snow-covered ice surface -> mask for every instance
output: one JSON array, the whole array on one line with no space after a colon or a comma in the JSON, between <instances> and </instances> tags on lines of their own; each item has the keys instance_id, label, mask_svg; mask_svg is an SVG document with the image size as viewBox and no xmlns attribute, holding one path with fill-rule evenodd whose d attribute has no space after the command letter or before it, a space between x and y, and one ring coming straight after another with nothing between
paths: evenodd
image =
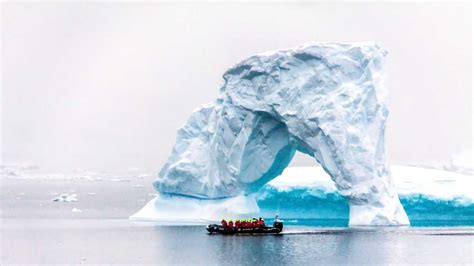
<instances>
[{"instance_id":1,"label":"snow-covered ice surface","mask_svg":"<svg viewBox=\"0 0 474 266\"><path fill-rule=\"evenodd\" d=\"M183 127L179 129L171 155L163 167L154 185L162 195L179 195L200 200L228 200L232 197L251 195L259 191L265 184L281 174L288 165L297 150L313 157L331 177L339 193L349 200L351 225L403 225L409 223L394 187L385 159L384 129L388 112L385 102L387 91L383 83L383 62L386 52L377 45L370 43L353 44L321 43L301 46L292 49L265 53L248 58L226 71L223 76L224 82L216 101L202 106L195 110ZM178 212L180 207L176 205L172 214ZM163 216L167 215L157 202L156 207L161 208ZM249 205L249 212L253 210Z\"/></svg>"},{"instance_id":2,"label":"snow-covered ice surface","mask_svg":"<svg viewBox=\"0 0 474 266\"><path fill-rule=\"evenodd\" d=\"M392 166L392 172L399 194L404 196L415 195L423 195L432 199L447 200L454 200L463 205L467 205L474 204L474 176L472 175L446 171L442 170L405 166Z\"/></svg>"}]
</instances>

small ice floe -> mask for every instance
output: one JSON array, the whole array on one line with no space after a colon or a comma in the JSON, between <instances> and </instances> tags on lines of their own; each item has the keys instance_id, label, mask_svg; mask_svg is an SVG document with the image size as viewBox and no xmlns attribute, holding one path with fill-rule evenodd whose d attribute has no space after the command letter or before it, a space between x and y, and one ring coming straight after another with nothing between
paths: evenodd
<instances>
[{"instance_id":1,"label":"small ice floe","mask_svg":"<svg viewBox=\"0 0 474 266\"><path fill-rule=\"evenodd\" d=\"M81 213L82 211L82 210L75 208L74 207L71 211L75 213Z\"/></svg>"},{"instance_id":2,"label":"small ice floe","mask_svg":"<svg viewBox=\"0 0 474 266\"><path fill-rule=\"evenodd\" d=\"M89 192L86 194L91 195L96 195L96 193L94 192Z\"/></svg>"},{"instance_id":3,"label":"small ice floe","mask_svg":"<svg viewBox=\"0 0 474 266\"><path fill-rule=\"evenodd\" d=\"M75 194L61 194L61 195L52 199L52 201L59 202L76 202L77 200L77 195Z\"/></svg>"},{"instance_id":4,"label":"small ice floe","mask_svg":"<svg viewBox=\"0 0 474 266\"><path fill-rule=\"evenodd\" d=\"M143 185L141 184L136 184L132 185L132 187L143 187Z\"/></svg>"},{"instance_id":5,"label":"small ice floe","mask_svg":"<svg viewBox=\"0 0 474 266\"><path fill-rule=\"evenodd\" d=\"M155 193L154 193L149 193L148 196L154 196L155 197L159 195Z\"/></svg>"}]
</instances>

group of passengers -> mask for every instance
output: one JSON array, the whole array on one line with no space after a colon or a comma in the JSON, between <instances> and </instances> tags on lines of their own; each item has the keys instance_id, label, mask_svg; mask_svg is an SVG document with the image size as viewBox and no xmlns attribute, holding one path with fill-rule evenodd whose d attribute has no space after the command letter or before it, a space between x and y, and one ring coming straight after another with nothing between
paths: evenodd
<instances>
[{"instance_id":1,"label":"group of passengers","mask_svg":"<svg viewBox=\"0 0 474 266\"><path fill-rule=\"evenodd\" d=\"M254 218L250 219L235 219L235 222L231 219L225 220L227 219L222 219L221 223L222 227L227 228L233 228L237 229L242 228L253 228L251 229L257 228L261 228L265 227L265 223L264 219L260 217L259 219Z\"/></svg>"}]
</instances>

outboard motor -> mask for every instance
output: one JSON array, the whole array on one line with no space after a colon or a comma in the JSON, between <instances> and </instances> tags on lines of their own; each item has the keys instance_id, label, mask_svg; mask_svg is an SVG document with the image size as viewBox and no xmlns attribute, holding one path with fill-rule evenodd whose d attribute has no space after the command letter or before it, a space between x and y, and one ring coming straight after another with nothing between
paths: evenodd
<instances>
[{"instance_id":1,"label":"outboard motor","mask_svg":"<svg viewBox=\"0 0 474 266\"><path fill-rule=\"evenodd\" d=\"M273 224L273 227L279 229L281 232L283 228L283 223L279 220L275 220Z\"/></svg>"},{"instance_id":2,"label":"outboard motor","mask_svg":"<svg viewBox=\"0 0 474 266\"><path fill-rule=\"evenodd\" d=\"M273 227L281 231L282 231L283 227L283 222L280 220L278 215L276 215L273 225Z\"/></svg>"}]
</instances>

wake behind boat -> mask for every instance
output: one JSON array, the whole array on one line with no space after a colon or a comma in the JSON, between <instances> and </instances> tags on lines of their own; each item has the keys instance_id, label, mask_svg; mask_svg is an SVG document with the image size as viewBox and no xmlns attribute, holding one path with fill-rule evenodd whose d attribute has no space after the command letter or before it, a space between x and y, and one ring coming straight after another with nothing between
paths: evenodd
<instances>
[{"instance_id":1,"label":"wake behind boat","mask_svg":"<svg viewBox=\"0 0 474 266\"><path fill-rule=\"evenodd\" d=\"M274 221L273 225L271 227L267 226L262 218L256 219L255 218L247 220L235 220L235 223L231 220L227 221L224 218L221 222L221 225L211 224L206 226L206 230L211 234L215 233L228 235L239 234L279 234L283 229L283 224L281 220L279 220L277 215Z\"/></svg>"}]
</instances>

